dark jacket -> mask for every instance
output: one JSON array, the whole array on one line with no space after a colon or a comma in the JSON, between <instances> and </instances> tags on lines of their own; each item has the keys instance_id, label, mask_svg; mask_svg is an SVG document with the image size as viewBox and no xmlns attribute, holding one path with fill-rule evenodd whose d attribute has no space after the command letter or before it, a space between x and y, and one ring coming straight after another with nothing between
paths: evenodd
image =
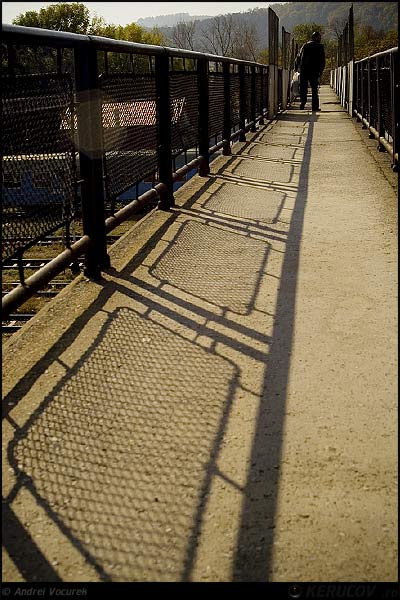
<instances>
[{"instance_id":1,"label":"dark jacket","mask_svg":"<svg viewBox=\"0 0 400 600\"><path fill-rule=\"evenodd\" d=\"M302 47L296 59L295 66L295 70L305 73L317 76L321 75L325 67L325 57L324 46L320 43L313 41L309 41Z\"/></svg>"}]
</instances>

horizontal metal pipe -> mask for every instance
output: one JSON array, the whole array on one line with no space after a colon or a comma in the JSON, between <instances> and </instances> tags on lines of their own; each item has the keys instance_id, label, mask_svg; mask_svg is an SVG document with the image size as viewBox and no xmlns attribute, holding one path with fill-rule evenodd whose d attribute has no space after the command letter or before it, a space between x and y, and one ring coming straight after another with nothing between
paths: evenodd
<instances>
[{"instance_id":1,"label":"horizontal metal pipe","mask_svg":"<svg viewBox=\"0 0 400 600\"><path fill-rule=\"evenodd\" d=\"M51 30L39 28L14 25L2 24L2 32L3 42L7 43L24 44L39 44L52 46L71 47L83 44L88 43L89 39L87 35L78 34L67 32Z\"/></svg>"},{"instance_id":2,"label":"horizontal metal pipe","mask_svg":"<svg viewBox=\"0 0 400 600\"><path fill-rule=\"evenodd\" d=\"M41 289L55 277L86 251L90 244L90 238L86 235L81 238L70 247L66 249L37 272L26 280L24 285L19 285L2 298L2 308L3 318L8 316L11 312L20 306ZM106 233L109 233L119 225L141 209L145 205L159 196L159 193L165 191L166 187L164 183L159 183L153 188L147 191L113 215L106 219L105 226ZM173 174L173 181L175 181L192 169L200 165L205 159L203 156L198 156L178 170ZM227 143L227 139L220 142L209 149L210 155L223 147ZM243 130L239 130L230 135L230 141L237 137ZM248 130L252 126L252 122L247 124L244 131Z\"/></svg>"},{"instance_id":3,"label":"horizontal metal pipe","mask_svg":"<svg viewBox=\"0 0 400 600\"><path fill-rule=\"evenodd\" d=\"M224 146L227 142L227 140L222 140L222 141L213 146L209 148L209 153L210 155L216 152Z\"/></svg>"},{"instance_id":4,"label":"horizontal metal pipe","mask_svg":"<svg viewBox=\"0 0 400 600\"><path fill-rule=\"evenodd\" d=\"M95 47L100 51L112 51L126 53L133 53L150 55L165 54L172 57L191 58L196 59L201 58L205 58L210 61L227 62L234 64L240 64L257 66L265 68L267 65L260 63L242 60L231 57L210 54L181 49L139 43L122 40L117 40L100 36L78 34L31 27L3 24L2 27L3 41L10 43L33 44L40 44L54 46L71 47L82 44L90 44Z\"/></svg>"},{"instance_id":5,"label":"horizontal metal pipe","mask_svg":"<svg viewBox=\"0 0 400 600\"><path fill-rule=\"evenodd\" d=\"M380 52L370 56L365 57L355 62L354 64L358 64L373 58L380 57L388 54L397 52L398 51L398 47L393 47L393 48Z\"/></svg>"},{"instance_id":6,"label":"horizontal metal pipe","mask_svg":"<svg viewBox=\"0 0 400 600\"><path fill-rule=\"evenodd\" d=\"M194 159L173 173L173 178L172 176L173 181L176 181L180 177L184 175L192 169L195 168L205 161L205 159L203 156L199 156Z\"/></svg>"},{"instance_id":7,"label":"horizontal metal pipe","mask_svg":"<svg viewBox=\"0 0 400 600\"><path fill-rule=\"evenodd\" d=\"M353 112L357 118L361 120L362 123L366 125L366 126L380 144L382 144L390 155L392 159L398 162L398 153L394 153L393 147L384 137L380 136L378 131L372 126L369 123L361 114L354 110Z\"/></svg>"},{"instance_id":8,"label":"horizontal metal pipe","mask_svg":"<svg viewBox=\"0 0 400 600\"><path fill-rule=\"evenodd\" d=\"M71 264L71 262L83 254L89 246L91 241L89 236L85 235L72 245L27 279L24 285L19 285L2 298L2 313L3 319L9 315L14 310L20 306L31 297L37 291L41 289L56 276Z\"/></svg>"},{"instance_id":9,"label":"horizontal metal pipe","mask_svg":"<svg viewBox=\"0 0 400 600\"><path fill-rule=\"evenodd\" d=\"M91 44L93 46L97 47L99 51L110 51L128 53L133 53L150 55L165 54L165 49L163 46L159 46L121 40L117 40L100 36L88 35L88 40Z\"/></svg>"},{"instance_id":10,"label":"horizontal metal pipe","mask_svg":"<svg viewBox=\"0 0 400 600\"><path fill-rule=\"evenodd\" d=\"M152 200L157 198L160 191L164 191L160 186L167 187L163 184L158 184L156 187L149 190L118 211L113 215L106 219L105 226L106 233L110 232L120 224L128 219L132 215L139 211L144 206Z\"/></svg>"},{"instance_id":11,"label":"horizontal metal pipe","mask_svg":"<svg viewBox=\"0 0 400 600\"><path fill-rule=\"evenodd\" d=\"M158 197L160 193L164 192L167 188L166 184L160 183L153 188L147 191L117 212L113 215L106 219L105 223L106 233L110 233L113 229L126 220L144 206ZM205 160L203 156L199 156L178 170L173 175L173 181L175 181L192 169L198 166L201 162Z\"/></svg>"},{"instance_id":12,"label":"horizontal metal pipe","mask_svg":"<svg viewBox=\"0 0 400 600\"><path fill-rule=\"evenodd\" d=\"M254 123L254 121L248 122L244 129L240 129L232 134L229 139L229 142L233 140L237 137L243 132L245 133L248 132L251 127ZM210 148L209 149L209 153L212 154L221 149L224 145L228 143L228 140L222 140L222 141L215 145ZM255 123L261 118L261 114L260 116L256 118Z\"/></svg>"},{"instance_id":13,"label":"horizontal metal pipe","mask_svg":"<svg viewBox=\"0 0 400 600\"><path fill-rule=\"evenodd\" d=\"M85 235L76 242L69 248L66 249L38 271L26 280L24 285L19 285L2 298L2 308L3 320L14 310L20 306L41 289L55 277L86 251L90 244L90 240L89 236ZM150 201L158 196L159 193L165 189L165 184L157 184L155 187L145 193L105 221L106 231L108 233Z\"/></svg>"},{"instance_id":14,"label":"horizontal metal pipe","mask_svg":"<svg viewBox=\"0 0 400 600\"><path fill-rule=\"evenodd\" d=\"M181 49L168 47L164 47L168 55L172 57L180 57L197 59L200 58L204 58L210 60L210 61L227 62L234 64L252 65L266 68L267 65L261 63L248 61L225 56L218 55L214 55L209 53L203 53L195 51Z\"/></svg>"}]
</instances>

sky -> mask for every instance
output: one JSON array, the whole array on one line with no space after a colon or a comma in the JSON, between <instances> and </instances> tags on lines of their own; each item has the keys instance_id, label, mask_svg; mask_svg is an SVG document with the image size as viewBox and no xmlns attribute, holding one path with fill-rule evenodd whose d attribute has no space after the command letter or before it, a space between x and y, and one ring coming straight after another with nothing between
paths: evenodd
<instances>
[{"instance_id":1,"label":"sky","mask_svg":"<svg viewBox=\"0 0 400 600\"><path fill-rule=\"evenodd\" d=\"M83 2L89 9L92 16L96 14L103 17L106 22L123 25L136 21L140 18L187 12L192 15L214 15L240 12L259 7L266 8L272 2L257 2ZM2 22L11 24L13 19L20 14L31 10L38 11L42 8L57 3L53 2L2 2Z\"/></svg>"}]
</instances>

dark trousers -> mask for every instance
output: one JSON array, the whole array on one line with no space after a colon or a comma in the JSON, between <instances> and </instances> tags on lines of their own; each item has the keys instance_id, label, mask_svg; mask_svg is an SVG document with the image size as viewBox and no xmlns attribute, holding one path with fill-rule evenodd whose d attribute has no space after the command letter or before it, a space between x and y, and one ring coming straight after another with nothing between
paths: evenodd
<instances>
[{"instance_id":1,"label":"dark trousers","mask_svg":"<svg viewBox=\"0 0 400 600\"><path fill-rule=\"evenodd\" d=\"M318 85L318 75L316 74L304 72L300 72L300 103L305 104L307 100L308 83L309 83L312 91L312 110L315 110L319 108Z\"/></svg>"}]
</instances>

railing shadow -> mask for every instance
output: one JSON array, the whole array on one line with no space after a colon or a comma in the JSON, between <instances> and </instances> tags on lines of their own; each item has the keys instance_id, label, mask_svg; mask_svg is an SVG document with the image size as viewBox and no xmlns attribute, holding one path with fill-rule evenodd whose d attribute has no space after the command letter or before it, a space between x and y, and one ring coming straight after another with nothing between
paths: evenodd
<instances>
[{"instance_id":1,"label":"railing shadow","mask_svg":"<svg viewBox=\"0 0 400 600\"><path fill-rule=\"evenodd\" d=\"M300 248L307 197L309 171L314 122L319 117L312 115L309 121L309 127L305 143L303 160L299 177L299 185L290 221L277 301L273 332L265 367L264 389L257 416L257 422L246 484L233 573L233 581L268 581L272 565L272 556L275 524L274 519L277 507L285 411L291 351L293 342L297 282ZM284 118L289 121L293 115L289 111ZM271 432L266 437L266 431Z\"/></svg>"},{"instance_id":2,"label":"railing shadow","mask_svg":"<svg viewBox=\"0 0 400 600\"><path fill-rule=\"evenodd\" d=\"M139 256L119 273L109 270L115 281L105 284L97 299L6 397L4 416L17 431L8 447L8 459L18 482L5 501L4 523L8 531L19 532L11 504L20 490L25 487L103 581L157 580L191 581L208 494L218 470L217 463L232 404L241 385L239 365L219 353L218 343L265 365L265 377L247 482L242 492L243 500L232 577L232 581L268 581L279 480L278 476L293 331L298 260L306 198L313 120L311 116L295 203L287 235L273 231L265 218L249 219L247 214L214 211L212 202L197 206L197 202L216 180L213 176L181 210L176 209ZM242 275L257 255L253 278L221 302L223 288L215 270L215 295L207 293L207 264L191 287L176 273L193 271L199 249L210 237L213 244L225 244L222 261L234 237L242 236ZM83 328L101 312L105 320L95 339L22 427L18 428L9 415L40 375L76 340ZM253 312L261 277L266 271L270 244L274 239L285 244L272 338L234 318ZM6 536L5 547L28 579L36 571L38 580L59 581L60 576L26 534L17 541ZM136 270L179 217L187 219L148 272L150 280L136 274ZM121 306L111 311L104 307L116 291L141 306L140 312ZM209 348L201 345L198 340L207 336L211 341ZM273 424L271 439L266 442L265 429ZM189 253L191 258L184 266L178 262ZM33 568L28 547L35 549ZM262 538L262 551L253 553ZM176 376L179 385L167 385ZM188 240L198 239L193 249ZM253 348L253 341L264 346Z\"/></svg>"}]
</instances>

